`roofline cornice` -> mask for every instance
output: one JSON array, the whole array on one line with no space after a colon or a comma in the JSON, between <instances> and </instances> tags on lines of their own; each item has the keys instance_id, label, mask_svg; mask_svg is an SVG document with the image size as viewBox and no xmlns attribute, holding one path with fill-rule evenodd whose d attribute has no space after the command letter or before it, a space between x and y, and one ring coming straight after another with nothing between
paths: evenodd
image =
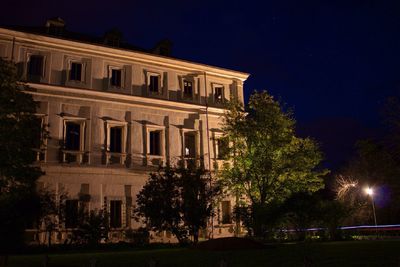
<instances>
[{"instance_id":1,"label":"roofline cornice","mask_svg":"<svg viewBox=\"0 0 400 267\"><path fill-rule=\"evenodd\" d=\"M248 78L250 74L246 73L207 65L183 60L170 58L142 52L126 50L119 48L114 48L82 42L58 38L37 34L18 31L0 27L0 36L9 36L12 40L15 36L16 42L21 41L28 42L50 47L59 48L65 50L74 50L80 52L99 55L106 56L139 62L143 63L152 64L195 73L199 75L205 74L232 79L237 79L244 82Z\"/></svg>"}]
</instances>

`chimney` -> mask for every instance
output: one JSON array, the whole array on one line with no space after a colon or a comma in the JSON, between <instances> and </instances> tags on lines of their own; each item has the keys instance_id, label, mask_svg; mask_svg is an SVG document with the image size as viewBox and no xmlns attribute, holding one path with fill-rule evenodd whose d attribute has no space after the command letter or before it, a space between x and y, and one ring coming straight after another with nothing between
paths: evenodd
<instances>
[{"instance_id":1,"label":"chimney","mask_svg":"<svg viewBox=\"0 0 400 267\"><path fill-rule=\"evenodd\" d=\"M159 41L156 45L152 50L152 53L164 56L171 56L172 50L172 43L171 41L167 39L162 39L164 40Z\"/></svg>"},{"instance_id":2,"label":"chimney","mask_svg":"<svg viewBox=\"0 0 400 267\"><path fill-rule=\"evenodd\" d=\"M55 35L59 36L63 35L65 28L65 21L59 17L55 17L57 18L51 18L47 20L45 25L47 33L51 35Z\"/></svg>"},{"instance_id":3,"label":"chimney","mask_svg":"<svg viewBox=\"0 0 400 267\"><path fill-rule=\"evenodd\" d=\"M122 40L123 35L122 32L115 28L106 32L104 35L103 43L109 46L115 47L119 47Z\"/></svg>"}]
</instances>

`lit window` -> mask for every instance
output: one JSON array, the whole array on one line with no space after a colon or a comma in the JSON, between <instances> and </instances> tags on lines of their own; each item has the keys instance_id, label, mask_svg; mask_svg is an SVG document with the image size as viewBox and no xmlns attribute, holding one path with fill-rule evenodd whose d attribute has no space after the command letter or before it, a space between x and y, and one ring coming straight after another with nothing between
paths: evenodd
<instances>
[{"instance_id":1,"label":"lit window","mask_svg":"<svg viewBox=\"0 0 400 267\"><path fill-rule=\"evenodd\" d=\"M122 70L120 69L112 69L111 72L111 77L110 81L111 85L117 87L121 87L122 81Z\"/></svg>"},{"instance_id":2,"label":"lit window","mask_svg":"<svg viewBox=\"0 0 400 267\"><path fill-rule=\"evenodd\" d=\"M121 214L122 208L122 201L118 200L113 200L115 201L110 201L110 227L113 228L119 228L122 226L122 222L121 218L122 218Z\"/></svg>"},{"instance_id":3,"label":"lit window","mask_svg":"<svg viewBox=\"0 0 400 267\"><path fill-rule=\"evenodd\" d=\"M149 134L149 154L152 155L156 155L161 156L161 131L150 131Z\"/></svg>"},{"instance_id":4,"label":"lit window","mask_svg":"<svg viewBox=\"0 0 400 267\"><path fill-rule=\"evenodd\" d=\"M195 135L192 133L185 133L184 138L184 156L187 158L195 158L196 156L196 150Z\"/></svg>"},{"instance_id":5,"label":"lit window","mask_svg":"<svg viewBox=\"0 0 400 267\"><path fill-rule=\"evenodd\" d=\"M193 86L192 82L188 81L184 81L184 87L183 94L184 98L192 98L193 96Z\"/></svg>"},{"instance_id":6,"label":"lit window","mask_svg":"<svg viewBox=\"0 0 400 267\"><path fill-rule=\"evenodd\" d=\"M215 103L222 103L223 101L223 87L215 87L214 90L214 99Z\"/></svg>"},{"instance_id":7,"label":"lit window","mask_svg":"<svg viewBox=\"0 0 400 267\"><path fill-rule=\"evenodd\" d=\"M71 62L69 79L73 81L82 81L82 63L72 62Z\"/></svg>"},{"instance_id":8,"label":"lit window","mask_svg":"<svg viewBox=\"0 0 400 267\"><path fill-rule=\"evenodd\" d=\"M150 75L149 78L149 91L152 93L158 93L160 89L160 76L158 75Z\"/></svg>"},{"instance_id":9,"label":"lit window","mask_svg":"<svg viewBox=\"0 0 400 267\"><path fill-rule=\"evenodd\" d=\"M43 76L44 57L39 55L32 55L29 57L28 68L28 78L37 77Z\"/></svg>"}]
</instances>

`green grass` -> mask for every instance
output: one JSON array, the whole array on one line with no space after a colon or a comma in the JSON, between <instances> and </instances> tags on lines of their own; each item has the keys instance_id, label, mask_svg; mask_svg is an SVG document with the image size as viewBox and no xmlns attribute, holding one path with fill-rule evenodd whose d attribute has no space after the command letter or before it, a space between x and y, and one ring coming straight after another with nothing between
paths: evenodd
<instances>
[{"instance_id":1,"label":"green grass","mask_svg":"<svg viewBox=\"0 0 400 267\"><path fill-rule=\"evenodd\" d=\"M111 252L50 254L50 267L78 267L89 266L90 259L94 257L98 259L98 266L127 267L148 266L149 259L154 259L159 262L159 266L174 266L206 267L220 266L216 264L222 259L226 260L228 267L239 266L249 267L254 266L377 266L381 267L392 266L400 266L400 241L349 241L345 242L316 242L304 244L280 244L275 247L261 250L219 251L202 251L191 249L179 248L148 250L139 250ZM42 266L43 255L19 255L10 257L9 266L24 266L37 267ZM305 264L305 255L307 259L308 265Z\"/></svg>"}]
</instances>

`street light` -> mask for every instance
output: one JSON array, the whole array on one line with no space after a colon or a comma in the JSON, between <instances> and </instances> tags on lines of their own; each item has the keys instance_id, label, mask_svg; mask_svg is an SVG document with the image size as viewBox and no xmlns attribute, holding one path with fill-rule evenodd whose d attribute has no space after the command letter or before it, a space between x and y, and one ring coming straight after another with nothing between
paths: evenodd
<instances>
[{"instance_id":1,"label":"street light","mask_svg":"<svg viewBox=\"0 0 400 267\"><path fill-rule=\"evenodd\" d=\"M375 224L376 234L377 236L377 222L375 208L374 200L373 195L374 195L374 191L371 187L367 187L366 189L365 187L365 191L367 195L371 197L372 206L373 210L374 222Z\"/></svg>"}]
</instances>

